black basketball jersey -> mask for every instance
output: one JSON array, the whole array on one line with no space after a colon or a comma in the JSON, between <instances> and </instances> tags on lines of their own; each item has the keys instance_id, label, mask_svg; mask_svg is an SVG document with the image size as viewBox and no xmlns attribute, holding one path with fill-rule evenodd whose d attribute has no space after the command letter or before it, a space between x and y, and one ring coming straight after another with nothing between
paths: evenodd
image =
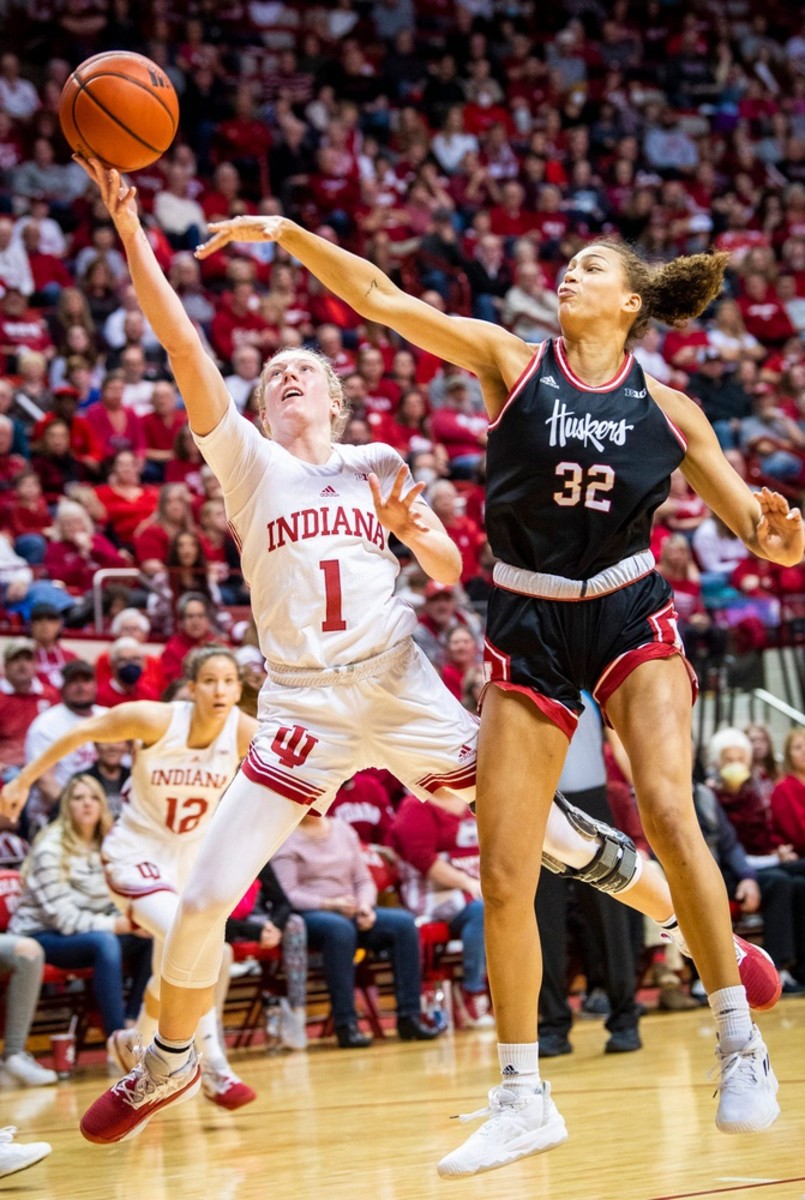
<instances>
[{"instance_id":1,"label":"black basketball jersey","mask_svg":"<svg viewBox=\"0 0 805 1200\"><path fill-rule=\"evenodd\" d=\"M625 558L648 549L653 511L668 495L670 474L683 461L686 441L649 394L642 368L629 354L616 378L597 388L587 386L570 371L561 339L545 341L516 385L498 419L490 426L487 451L486 529L491 548L497 558L518 568L585 580Z\"/></svg>"}]
</instances>

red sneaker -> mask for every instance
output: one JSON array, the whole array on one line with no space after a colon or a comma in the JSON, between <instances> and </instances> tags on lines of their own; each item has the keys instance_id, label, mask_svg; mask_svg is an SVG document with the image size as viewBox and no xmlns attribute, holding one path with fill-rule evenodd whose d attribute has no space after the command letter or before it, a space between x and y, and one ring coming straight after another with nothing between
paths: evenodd
<instances>
[{"instance_id":1,"label":"red sneaker","mask_svg":"<svg viewBox=\"0 0 805 1200\"><path fill-rule=\"evenodd\" d=\"M771 958L762 948L734 935L735 950L741 979L746 991L748 1001L751 1008L760 1011L771 1009L780 999L782 988L782 982Z\"/></svg>"},{"instance_id":2,"label":"red sneaker","mask_svg":"<svg viewBox=\"0 0 805 1200\"><path fill-rule=\"evenodd\" d=\"M144 1058L122 1079L98 1098L85 1113L81 1121L80 1130L86 1140L99 1144L111 1144L136 1136L157 1113L170 1105L184 1102L196 1095L201 1085L201 1068L193 1051L187 1064L168 1077L154 1076L149 1072Z\"/></svg>"},{"instance_id":3,"label":"red sneaker","mask_svg":"<svg viewBox=\"0 0 805 1200\"><path fill-rule=\"evenodd\" d=\"M469 992L461 985L455 994L455 1005L454 1018L457 1028L473 1028L477 1029L494 1028L495 1024L494 1018L489 1010L489 998L486 992L478 993Z\"/></svg>"},{"instance_id":4,"label":"red sneaker","mask_svg":"<svg viewBox=\"0 0 805 1200\"><path fill-rule=\"evenodd\" d=\"M257 1093L242 1081L230 1069L214 1070L205 1064L202 1070L201 1085L204 1096L214 1103L229 1110L234 1110L244 1106L256 1099Z\"/></svg>"}]
</instances>

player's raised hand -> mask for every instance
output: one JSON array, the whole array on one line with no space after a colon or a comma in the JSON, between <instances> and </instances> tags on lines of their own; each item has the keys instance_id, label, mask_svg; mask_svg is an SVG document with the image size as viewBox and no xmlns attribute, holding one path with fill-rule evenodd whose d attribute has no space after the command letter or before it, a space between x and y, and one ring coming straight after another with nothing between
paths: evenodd
<instances>
[{"instance_id":1,"label":"player's raised hand","mask_svg":"<svg viewBox=\"0 0 805 1200\"><path fill-rule=\"evenodd\" d=\"M757 538L760 546L772 561L788 566L798 565L802 560L805 549L805 533L801 511L797 508L791 509L786 499L778 493L764 487L756 497L761 507L761 518L757 527Z\"/></svg>"},{"instance_id":2,"label":"player's raised hand","mask_svg":"<svg viewBox=\"0 0 805 1200\"><path fill-rule=\"evenodd\" d=\"M123 241L137 233L140 227L140 222L136 199L136 189L125 182L117 169L104 167L97 158L87 159L75 152L73 159L79 164L98 187L104 204L108 210L118 232Z\"/></svg>"},{"instance_id":3,"label":"player's raised hand","mask_svg":"<svg viewBox=\"0 0 805 1200\"><path fill-rule=\"evenodd\" d=\"M18 776L5 784L0 792L0 813L12 822L16 822L24 806L29 794L29 786Z\"/></svg>"},{"instance_id":4,"label":"player's raised hand","mask_svg":"<svg viewBox=\"0 0 805 1200\"><path fill-rule=\"evenodd\" d=\"M245 215L222 221L212 222L207 226L212 236L204 243L198 246L194 252L196 258L203 260L232 242L270 242L279 241L284 227L288 224L286 218L279 216L255 216Z\"/></svg>"},{"instance_id":5,"label":"player's raised hand","mask_svg":"<svg viewBox=\"0 0 805 1200\"><path fill-rule=\"evenodd\" d=\"M427 486L422 482L415 484L403 495L403 490L408 474L408 468L403 465L399 469L387 497L383 498L380 482L376 474L370 472L369 483L373 497L376 514L382 525L404 542L415 532L427 532L429 527L416 507L415 502Z\"/></svg>"}]
</instances>

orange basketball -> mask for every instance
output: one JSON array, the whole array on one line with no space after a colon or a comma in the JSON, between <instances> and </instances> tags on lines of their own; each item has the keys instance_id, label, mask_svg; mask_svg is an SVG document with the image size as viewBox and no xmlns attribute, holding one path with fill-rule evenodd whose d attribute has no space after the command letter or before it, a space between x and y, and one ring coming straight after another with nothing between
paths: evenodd
<instances>
[{"instance_id":1,"label":"orange basketball","mask_svg":"<svg viewBox=\"0 0 805 1200\"><path fill-rule=\"evenodd\" d=\"M155 162L168 148L176 135L179 114L178 99L173 84L163 70L145 56L131 52L105 52L87 59L76 68L65 83L60 100L59 117L62 129L72 148L84 156L98 158L104 165L124 171L133 171Z\"/></svg>"}]
</instances>

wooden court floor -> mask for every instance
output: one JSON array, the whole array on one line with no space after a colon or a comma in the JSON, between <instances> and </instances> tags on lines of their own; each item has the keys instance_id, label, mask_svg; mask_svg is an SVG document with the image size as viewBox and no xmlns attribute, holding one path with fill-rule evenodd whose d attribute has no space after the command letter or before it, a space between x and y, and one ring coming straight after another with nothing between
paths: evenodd
<instances>
[{"instance_id":1,"label":"wooden court floor","mask_svg":"<svg viewBox=\"0 0 805 1200\"><path fill-rule=\"evenodd\" d=\"M256 1103L230 1115L199 1097L154 1122L136 1139L109 1149L85 1144L76 1129L80 1113L108 1083L103 1067L88 1067L57 1088L0 1092L0 1124L15 1123L26 1138L50 1140L54 1153L39 1165L0 1181L0 1196L61 1200L408 1200L483 1198L490 1200L674 1200L717 1197L736 1200L805 1200L805 998L785 999L761 1021L780 1083L782 1117L768 1134L731 1138L715 1131L713 1085L706 1077L712 1061L713 1027L706 1010L678 1014L650 1013L641 1023L644 1050L623 1056L603 1056L605 1033L599 1021L578 1021L573 1032L574 1054L543 1064L571 1136L563 1147L468 1181L443 1181L436 1175L435 1162L474 1127L449 1120L450 1114L480 1109L496 1074L495 1032L447 1034L434 1044L400 1044L393 1036L365 1051L341 1051L322 1041L303 1054L270 1055L257 1047L231 1055L237 1071L260 1092Z\"/></svg>"}]
</instances>

